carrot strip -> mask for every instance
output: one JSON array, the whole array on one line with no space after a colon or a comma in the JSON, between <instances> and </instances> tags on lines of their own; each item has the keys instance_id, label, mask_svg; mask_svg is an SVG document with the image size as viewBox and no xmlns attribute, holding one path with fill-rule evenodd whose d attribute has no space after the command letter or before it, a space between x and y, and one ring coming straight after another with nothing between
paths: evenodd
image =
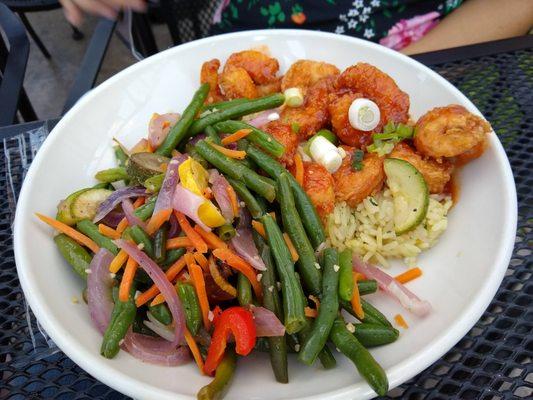
<instances>
[{"instance_id":1,"label":"carrot strip","mask_svg":"<svg viewBox=\"0 0 533 400\"><path fill-rule=\"evenodd\" d=\"M122 234L127 227L128 225L128 221L126 217L124 217L119 223L117 226L116 231L120 234Z\"/></svg>"},{"instance_id":2,"label":"carrot strip","mask_svg":"<svg viewBox=\"0 0 533 400\"><path fill-rule=\"evenodd\" d=\"M287 233L283 233L283 236L289 250L290 251L293 262L296 262L299 258L299 257L298 253L291 240Z\"/></svg>"},{"instance_id":3,"label":"carrot strip","mask_svg":"<svg viewBox=\"0 0 533 400\"><path fill-rule=\"evenodd\" d=\"M185 237L177 237L169 239L168 240L166 244L166 249L174 249L186 247L192 247L193 245L192 241L187 237L183 236Z\"/></svg>"},{"instance_id":4,"label":"carrot strip","mask_svg":"<svg viewBox=\"0 0 533 400\"><path fill-rule=\"evenodd\" d=\"M203 239L198 233L198 232L194 230L185 216L181 212L173 211L176 217L181 228L189 239L190 239L197 251L201 253L205 253L208 251L208 247L206 243Z\"/></svg>"},{"instance_id":5,"label":"carrot strip","mask_svg":"<svg viewBox=\"0 0 533 400\"><path fill-rule=\"evenodd\" d=\"M104 224L100 223L98 226L98 229L100 233L112 239L119 239L122 235L119 233L114 229Z\"/></svg>"},{"instance_id":6,"label":"carrot strip","mask_svg":"<svg viewBox=\"0 0 533 400\"><path fill-rule=\"evenodd\" d=\"M211 142L209 142L210 145L221 153L227 156L227 157L241 160L245 158L246 157L246 153L245 151L228 149L222 146L220 146Z\"/></svg>"},{"instance_id":7,"label":"carrot strip","mask_svg":"<svg viewBox=\"0 0 533 400\"><path fill-rule=\"evenodd\" d=\"M273 210L272 212L267 213L276 221L277 221L276 214Z\"/></svg>"},{"instance_id":8,"label":"carrot strip","mask_svg":"<svg viewBox=\"0 0 533 400\"><path fill-rule=\"evenodd\" d=\"M227 248L225 249L220 248L213 251L213 256L219 259L238 271L244 274L250 282L255 294L258 299L262 299L262 289L260 284L257 279L256 273L252 266L232 251Z\"/></svg>"},{"instance_id":9,"label":"carrot strip","mask_svg":"<svg viewBox=\"0 0 533 400\"><path fill-rule=\"evenodd\" d=\"M149 235L153 235L170 217L172 213L172 209L165 209L159 211L154 215L152 216L147 225L147 227L146 231Z\"/></svg>"},{"instance_id":10,"label":"carrot strip","mask_svg":"<svg viewBox=\"0 0 533 400\"><path fill-rule=\"evenodd\" d=\"M208 269L208 261L206 257L202 254L197 252L194 252L193 255L194 258L197 263L201 266L204 271L207 271Z\"/></svg>"},{"instance_id":11,"label":"carrot strip","mask_svg":"<svg viewBox=\"0 0 533 400\"><path fill-rule=\"evenodd\" d=\"M150 306L155 306L159 304L165 303L166 301L163 295L164 294L159 293L152 301L150 304Z\"/></svg>"},{"instance_id":12,"label":"carrot strip","mask_svg":"<svg viewBox=\"0 0 533 400\"><path fill-rule=\"evenodd\" d=\"M353 295L351 301L352 308L354 312L359 319L364 319L364 313L358 288L357 282L359 279L359 274L358 274L354 272L354 284Z\"/></svg>"},{"instance_id":13,"label":"carrot strip","mask_svg":"<svg viewBox=\"0 0 533 400\"><path fill-rule=\"evenodd\" d=\"M223 248L227 248L227 244L223 241L215 234L212 232L205 231L203 228L198 225L195 225L194 229L204 240L207 244L210 249Z\"/></svg>"},{"instance_id":14,"label":"carrot strip","mask_svg":"<svg viewBox=\"0 0 533 400\"><path fill-rule=\"evenodd\" d=\"M222 290L228 294L233 297L237 297L237 292L236 288L231 285L222 275L218 269L211 255L209 265L209 271L212 277L215 282Z\"/></svg>"},{"instance_id":15,"label":"carrot strip","mask_svg":"<svg viewBox=\"0 0 533 400\"><path fill-rule=\"evenodd\" d=\"M34 213L39 219L55 229L65 234L73 239L79 243L89 248L92 252L97 253L100 248L95 242L85 235L79 232L73 228L57 220L44 215L39 213Z\"/></svg>"},{"instance_id":16,"label":"carrot strip","mask_svg":"<svg viewBox=\"0 0 533 400\"><path fill-rule=\"evenodd\" d=\"M173 281L186 265L185 258L181 257L164 273L169 281ZM136 306L139 307L143 305L159 294L159 290L155 284L147 290L139 295L136 300Z\"/></svg>"},{"instance_id":17,"label":"carrot strip","mask_svg":"<svg viewBox=\"0 0 533 400\"><path fill-rule=\"evenodd\" d=\"M264 238L266 239L266 233L263 225L261 222L254 220L252 220L252 226L256 231L259 234Z\"/></svg>"},{"instance_id":18,"label":"carrot strip","mask_svg":"<svg viewBox=\"0 0 533 400\"><path fill-rule=\"evenodd\" d=\"M422 275L422 271L417 267L410 269L395 277L395 279L399 282L403 284L415 279L421 276Z\"/></svg>"},{"instance_id":19,"label":"carrot strip","mask_svg":"<svg viewBox=\"0 0 533 400\"><path fill-rule=\"evenodd\" d=\"M135 275L138 267L138 263L131 257L128 257L128 261L127 261L123 276L119 288L119 300L125 303L128 299Z\"/></svg>"},{"instance_id":20,"label":"carrot strip","mask_svg":"<svg viewBox=\"0 0 533 400\"><path fill-rule=\"evenodd\" d=\"M309 307L305 307L304 310L305 316L308 317L312 318L316 318L318 314L318 311Z\"/></svg>"},{"instance_id":21,"label":"carrot strip","mask_svg":"<svg viewBox=\"0 0 533 400\"><path fill-rule=\"evenodd\" d=\"M299 185L303 187L304 179L304 168L302 159L300 155L301 154L296 153L294 157L295 173L295 178Z\"/></svg>"},{"instance_id":22,"label":"carrot strip","mask_svg":"<svg viewBox=\"0 0 533 400\"><path fill-rule=\"evenodd\" d=\"M117 273L125 262L128 260L128 254L122 248L119 252L113 259L109 266L109 271L112 273Z\"/></svg>"},{"instance_id":23,"label":"carrot strip","mask_svg":"<svg viewBox=\"0 0 533 400\"><path fill-rule=\"evenodd\" d=\"M228 185L226 188L227 193L231 203L232 209L234 216L238 216L239 214L239 206L237 196L232 186Z\"/></svg>"},{"instance_id":24,"label":"carrot strip","mask_svg":"<svg viewBox=\"0 0 533 400\"><path fill-rule=\"evenodd\" d=\"M246 129L241 129L228 136L224 137L221 141L222 145L226 145L237 141L244 138L249 135L252 131L252 129L244 128Z\"/></svg>"},{"instance_id":25,"label":"carrot strip","mask_svg":"<svg viewBox=\"0 0 533 400\"><path fill-rule=\"evenodd\" d=\"M134 209L135 209L139 207L145 203L145 197L138 197L133 204Z\"/></svg>"},{"instance_id":26,"label":"carrot strip","mask_svg":"<svg viewBox=\"0 0 533 400\"><path fill-rule=\"evenodd\" d=\"M187 265L188 268L190 268L190 266L196 263L193 254L189 251L184 254L185 261Z\"/></svg>"},{"instance_id":27,"label":"carrot strip","mask_svg":"<svg viewBox=\"0 0 533 400\"><path fill-rule=\"evenodd\" d=\"M209 331L210 323L208 316L210 310L209 305L203 274L201 267L196 264L191 264L189 267L189 272L191 276L199 301L200 308L202 313L202 317L205 329Z\"/></svg>"},{"instance_id":28,"label":"carrot strip","mask_svg":"<svg viewBox=\"0 0 533 400\"><path fill-rule=\"evenodd\" d=\"M204 373L204 362L199 349L193 337L187 328L185 328L184 334L186 342L189 347L198 366L198 367L203 375Z\"/></svg>"},{"instance_id":29,"label":"carrot strip","mask_svg":"<svg viewBox=\"0 0 533 400\"><path fill-rule=\"evenodd\" d=\"M398 314L394 316L394 319L398 326L399 326L405 329L408 329L408 326L405 320L401 314Z\"/></svg>"}]
</instances>

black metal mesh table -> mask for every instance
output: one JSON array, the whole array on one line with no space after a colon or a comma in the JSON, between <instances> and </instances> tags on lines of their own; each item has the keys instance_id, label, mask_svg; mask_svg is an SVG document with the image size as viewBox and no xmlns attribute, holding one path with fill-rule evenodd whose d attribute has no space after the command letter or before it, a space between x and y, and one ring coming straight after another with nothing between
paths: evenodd
<instances>
[{"instance_id":1,"label":"black metal mesh table","mask_svg":"<svg viewBox=\"0 0 533 400\"><path fill-rule=\"evenodd\" d=\"M501 140L511 162L518 193L518 228L514 252L504 280L494 299L482 317L465 337L442 358L413 379L390 392L388 398L419 399L491 399L531 398L533 394L533 311L531 307L533 296L532 264L533 222L533 156L533 50L530 40L528 48L511 50L495 46L499 53L476 57L475 47L459 55L452 52L421 57L422 61L438 60L442 63L431 66L455 85L475 103L491 123ZM25 173L39 145L47 133L46 129L39 129L3 139L0 148L3 155L0 161L0 182L4 195L1 199L0 216L0 356L1 370L0 399L122 399L126 397L97 381L77 366L53 344L39 326L26 304L17 278L12 247L11 228L17 196ZM7 129L0 129L0 138L9 136ZM456 61L443 62L451 57Z\"/></svg>"}]
</instances>

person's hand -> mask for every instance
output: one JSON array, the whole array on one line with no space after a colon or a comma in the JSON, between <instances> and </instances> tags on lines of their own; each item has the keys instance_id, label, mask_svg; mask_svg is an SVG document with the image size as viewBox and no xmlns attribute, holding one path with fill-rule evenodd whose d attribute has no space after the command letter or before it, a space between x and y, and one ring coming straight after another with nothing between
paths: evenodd
<instances>
[{"instance_id":1,"label":"person's hand","mask_svg":"<svg viewBox=\"0 0 533 400\"><path fill-rule=\"evenodd\" d=\"M145 0L59 0L63 7L66 19L74 26L80 26L83 20L83 12L111 19L115 19L119 11L124 8L130 8L136 11L141 12L145 11L146 7Z\"/></svg>"}]
</instances>

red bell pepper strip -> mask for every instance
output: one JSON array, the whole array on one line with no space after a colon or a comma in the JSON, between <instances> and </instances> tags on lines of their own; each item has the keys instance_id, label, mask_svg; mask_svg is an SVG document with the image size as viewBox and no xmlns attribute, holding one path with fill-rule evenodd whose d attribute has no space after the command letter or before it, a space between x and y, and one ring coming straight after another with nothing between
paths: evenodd
<instances>
[{"instance_id":1,"label":"red bell pepper strip","mask_svg":"<svg viewBox=\"0 0 533 400\"><path fill-rule=\"evenodd\" d=\"M208 352L204 367L204 372L208 375L212 375L223 358L227 343L228 336L230 333L234 336L236 345L235 350L237 354L244 356L248 355L254 347L256 342L256 330L252 313L244 308L235 306L224 310L217 319Z\"/></svg>"}]
</instances>

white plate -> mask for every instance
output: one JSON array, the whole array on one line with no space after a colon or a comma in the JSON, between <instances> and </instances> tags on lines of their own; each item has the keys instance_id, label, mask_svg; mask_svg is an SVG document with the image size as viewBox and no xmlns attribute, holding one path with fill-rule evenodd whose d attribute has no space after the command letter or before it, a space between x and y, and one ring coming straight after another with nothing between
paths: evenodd
<instances>
[{"instance_id":1,"label":"white plate","mask_svg":"<svg viewBox=\"0 0 533 400\"><path fill-rule=\"evenodd\" d=\"M130 146L147 134L147 124L153 112L182 111L198 86L200 67L203 61L216 57L223 61L232 52L263 44L269 46L284 71L292 62L302 58L329 61L342 69L359 61L369 62L391 75L402 89L410 95L412 117L417 118L432 107L458 103L479 114L473 104L452 85L429 69L407 57L372 43L339 35L299 30L270 30L235 33L201 40L167 50L128 68L102 84L79 101L58 124L42 146L29 170L20 195L15 223L15 254L20 281L31 308L50 336L65 353L90 374L113 388L138 399L190 399L209 379L199 374L194 364L173 368L158 367L142 363L122 351L113 361L99 356L101 336L91 324L86 305L71 302L73 296L79 297L84 285L61 258L52 240L53 231L33 217L34 211L54 215L58 201L75 190L93 184L94 172L114 164L111 147L114 135ZM401 311L410 326L394 344L371 350L374 356L386 370L392 388L406 381L433 363L455 344L477 321L497 290L508 264L514 243L517 209L514 183L510 167L503 149L495 134L491 134L490 147L482 157L466 166L460 173L460 202L451 210L448 229L436 247L421 255L419 263L425 275L409 285L418 295L432 303L435 311L426 319L419 319L401 310L395 302L381 295L373 295L371 301L390 317ZM336 369L325 371L317 367L306 367L290 359L290 384L279 384L274 381L267 356L260 354L241 360L227 399L360 399L373 397L374 393L358 375L353 365L339 354Z\"/></svg>"}]
</instances>

